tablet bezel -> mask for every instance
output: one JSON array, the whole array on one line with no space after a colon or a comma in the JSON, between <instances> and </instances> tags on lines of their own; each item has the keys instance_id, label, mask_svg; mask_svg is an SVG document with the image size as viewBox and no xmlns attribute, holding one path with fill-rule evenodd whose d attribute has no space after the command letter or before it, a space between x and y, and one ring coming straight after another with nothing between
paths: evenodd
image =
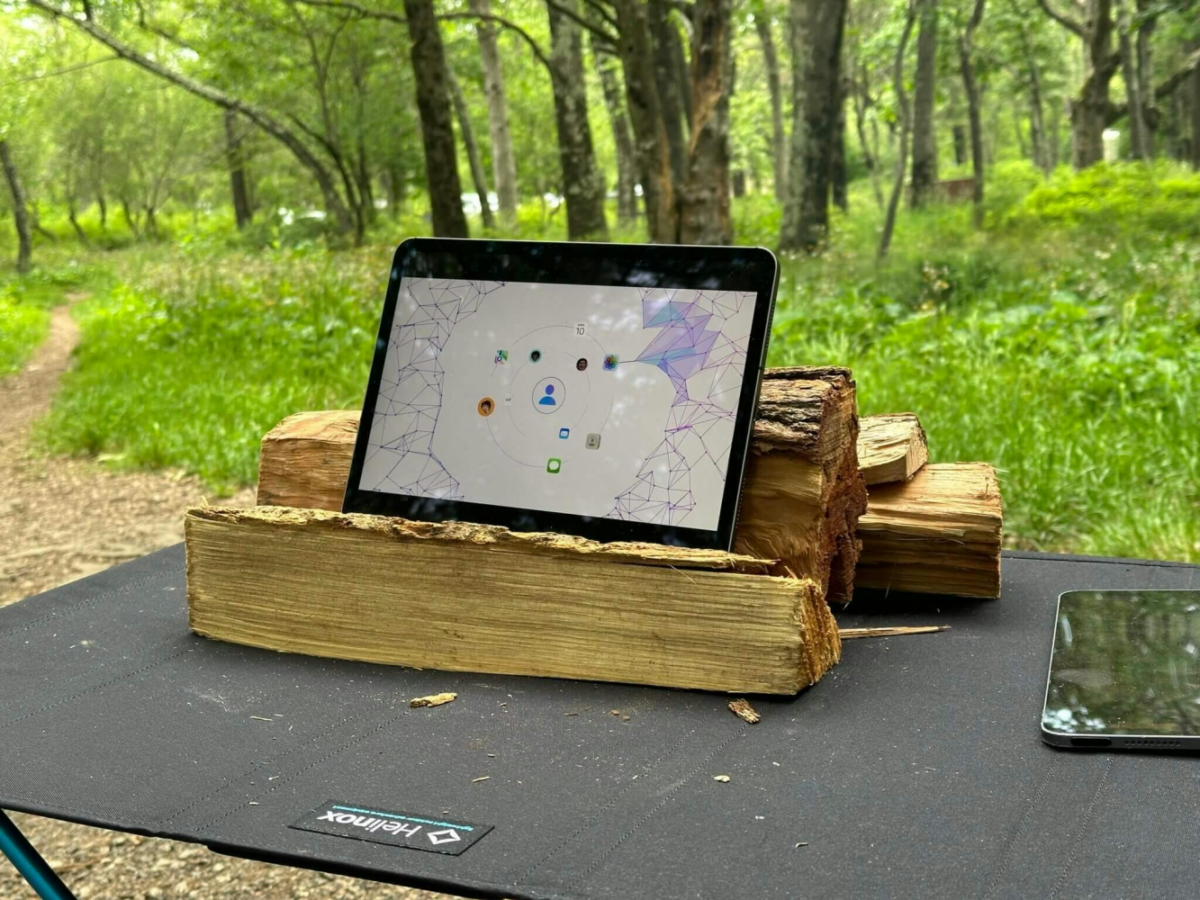
<instances>
[{"instance_id":1,"label":"tablet bezel","mask_svg":"<svg viewBox=\"0 0 1200 900\"><path fill-rule=\"evenodd\" d=\"M765 362L778 278L778 262L765 248L480 240L441 238L415 238L404 241L395 252L342 510L423 521L462 521L506 526L515 531L573 534L601 541L640 541L708 549L731 549L760 384ZM402 277L689 289L753 291L756 296L743 381L717 529L711 530L420 497L359 488Z\"/></svg>"},{"instance_id":2,"label":"tablet bezel","mask_svg":"<svg viewBox=\"0 0 1200 900\"><path fill-rule=\"evenodd\" d=\"M1060 732L1046 726L1050 690L1054 673L1055 650L1058 645L1063 601L1068 596L1079 593L1127 594L1170 593L1195 593L1200 599L1200 590L1189 588L1098 588L1092 589L1082 588L1062 592L1058 596L1055 607L1055 626L1053 630L1041 718L1041 735L1044 742L1054 748L1094 751L1130 750L1134 751L1194 753L1200 751L1200 734L1188 734L1161 732L1146 733L1114 731L1092 732Z\"/></svg>"}]
</instances>

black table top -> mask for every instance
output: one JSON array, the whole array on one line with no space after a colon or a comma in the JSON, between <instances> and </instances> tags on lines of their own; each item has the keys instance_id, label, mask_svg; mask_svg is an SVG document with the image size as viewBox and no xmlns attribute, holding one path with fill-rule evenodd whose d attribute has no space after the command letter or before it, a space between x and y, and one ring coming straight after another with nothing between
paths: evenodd
<instances>
[{"instance_id":1,"label":"black table top","mask_svg":"<svg viewBox=\"0 0 1200 900\"><path fill-rule=\"evenodd\" d=\"M750 727L728 713L724 695L615 685L411 670L283 655L209 641L187 633L182 547L175 547L0 610L0 806L88 824L205 844L220 852L469 895L543 898L812 897L1195 897L1200 865L1200 761L1193 757L1065 752L1044 746L1038 731L1057 593L1074 588L1200 588L1200 566L1007 553L1001 601L860 596L841 624L951 624L941 634L846 642L843 662L819 684L793 699L753 699L763 721ZM328 800L361 809L397 812L443 824L487 824L495 827L457 856L288 828ZM455 690L459 699L438 709L409 709L410 697Z\"/></svg>"}]
</instances>

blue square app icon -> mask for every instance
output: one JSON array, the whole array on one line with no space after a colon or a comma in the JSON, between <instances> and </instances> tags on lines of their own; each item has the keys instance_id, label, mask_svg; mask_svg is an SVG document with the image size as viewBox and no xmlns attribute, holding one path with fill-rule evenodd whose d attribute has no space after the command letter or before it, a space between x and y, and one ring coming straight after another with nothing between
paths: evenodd
<instances>
[{"instance_id":1,"label":"blue square app icon","mask_svg":"<svg viewBox=\"0 0 1200 900\"><path fill-rule=\"evenodd\" d=\"M569 439L570 429L566 427L559 428L559 433L558 435L560 439Z\"/></svg>"}]
</instances>

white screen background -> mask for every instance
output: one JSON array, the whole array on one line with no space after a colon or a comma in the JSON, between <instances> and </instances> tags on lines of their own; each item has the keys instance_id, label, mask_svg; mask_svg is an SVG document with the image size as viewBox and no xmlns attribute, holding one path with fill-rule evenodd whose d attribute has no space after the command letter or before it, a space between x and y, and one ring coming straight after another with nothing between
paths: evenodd
<instances>
[{"instance_id":1,"label":"white screen background","mask_svg":"<svg viewBox=\"0 0 1200 900\"><path fill-rule=\"evenodd\" d=\"M360 485L365 490L714 530L718 525L755 303L755 293L404 278L401 283Z\"/></svg>"}]
</instances>

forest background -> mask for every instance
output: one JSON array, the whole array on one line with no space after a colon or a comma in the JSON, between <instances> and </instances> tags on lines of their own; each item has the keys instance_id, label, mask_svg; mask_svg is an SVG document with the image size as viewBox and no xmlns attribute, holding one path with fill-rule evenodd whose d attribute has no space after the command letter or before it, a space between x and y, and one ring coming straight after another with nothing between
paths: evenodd
<instances>
[{"instance_id":1,"label":"forest background","mask_svg":"<svg viewBox=\"0 0 1200 900\"><path fill-rule=\"evenodd\" d=\"M392 248L409 235L761 244L779 252L783 266L770 363L851 365L864 413L915 410L927 427L934 460L988 460L1000 467L1010 547L1200 561L1200 5L1192 0L565 0L0 0L0 376L19 369L46 335L51 309L72 299L83 337L51 411L36 429L35 452L91 456L115 467L184 468L220 492L254 482L260 436L290 412L359 405Z\"/></svg>"}]
</instances>

